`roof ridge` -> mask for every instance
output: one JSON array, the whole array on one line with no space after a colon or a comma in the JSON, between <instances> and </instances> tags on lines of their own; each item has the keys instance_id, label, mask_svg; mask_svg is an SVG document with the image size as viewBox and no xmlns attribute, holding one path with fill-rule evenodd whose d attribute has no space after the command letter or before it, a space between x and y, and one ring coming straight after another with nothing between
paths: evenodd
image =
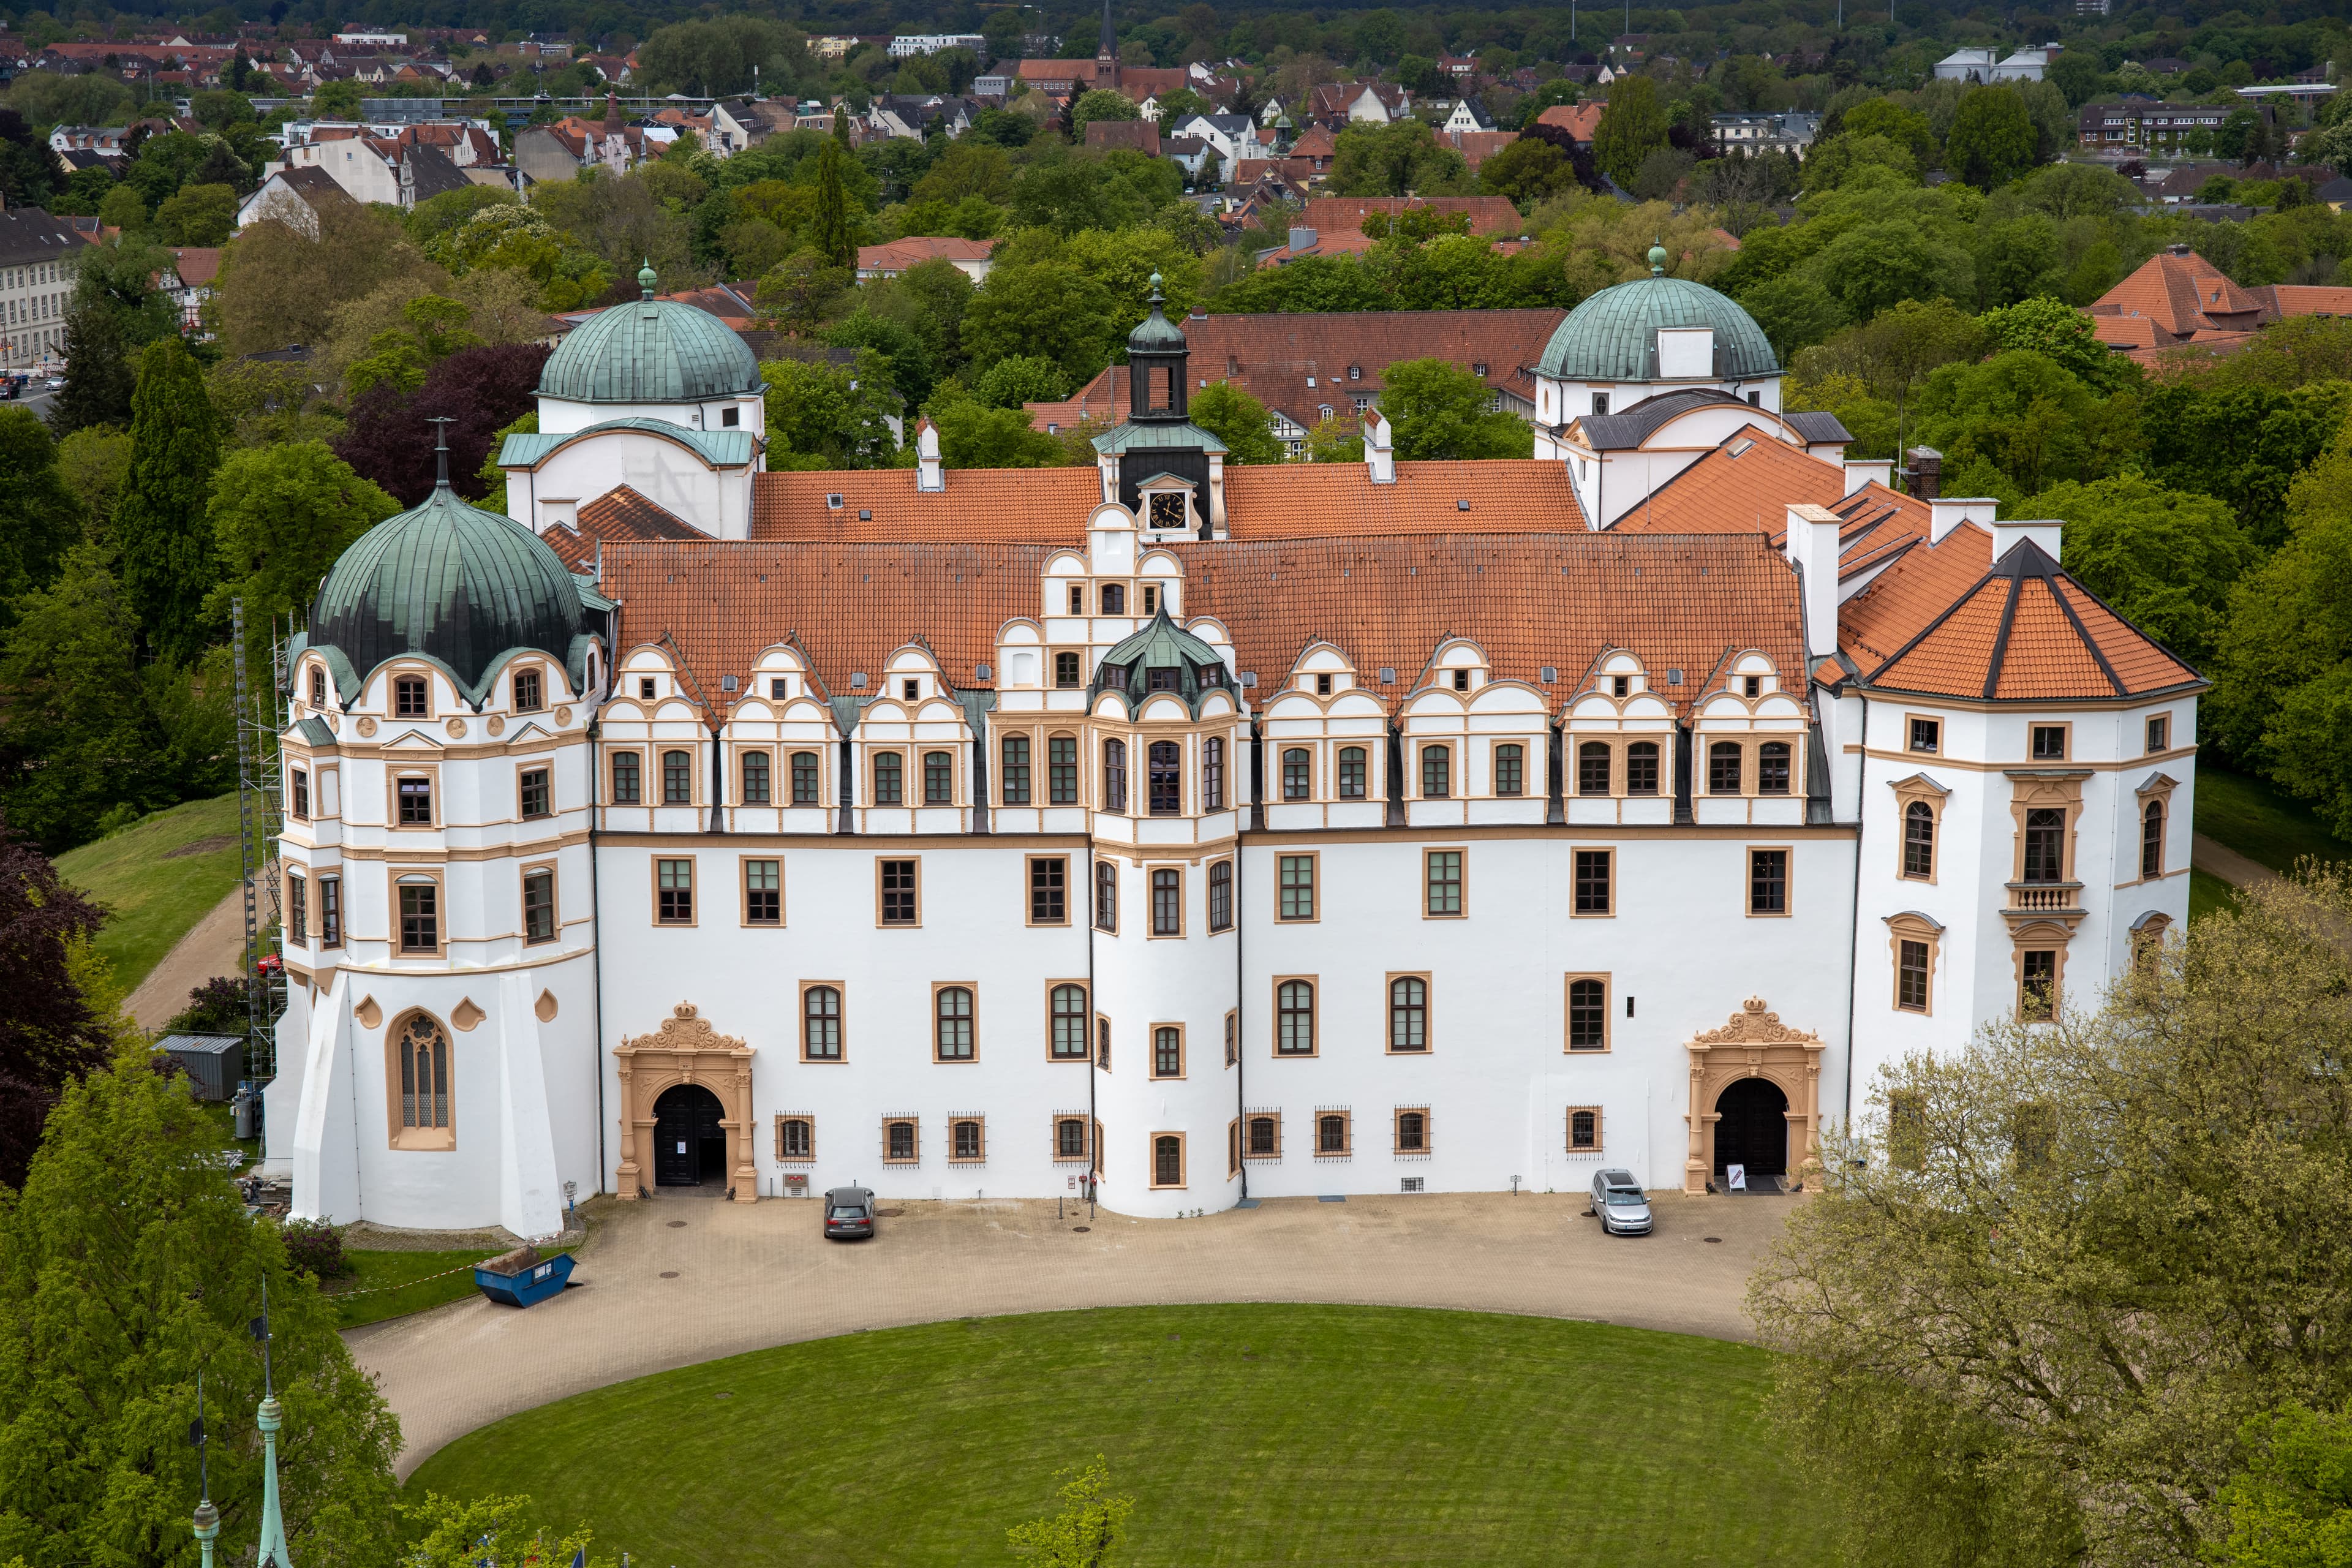
<instances>
[{"instance_id":1,"label":"roof ridge","mask_svg":"<svg viewBox=\"0 0 2352 1568\"><path fill-rule=\"evenodd\" d=\"M1994 699L2005 662L2006 652L2026 578L2024 572L2010 574L2010 588L1989 660L1981 693L1987 701Z\"/></svg>"},{"instance_id":2,"label":"roof ridge","mask_svg":"<svg viewBox=\"0 0 2352 1568\"><path fill-rule=\"evenodd\" d=\"M2059 591L2059 577L2046 576L2042 579L2046 591L2057 605L2078 637L2089 651L2118 696L2128 695L2127 686L2120 678L2104 651L2088 633L2080 617L2064 595Z\"/></svg>"}]
</instances>

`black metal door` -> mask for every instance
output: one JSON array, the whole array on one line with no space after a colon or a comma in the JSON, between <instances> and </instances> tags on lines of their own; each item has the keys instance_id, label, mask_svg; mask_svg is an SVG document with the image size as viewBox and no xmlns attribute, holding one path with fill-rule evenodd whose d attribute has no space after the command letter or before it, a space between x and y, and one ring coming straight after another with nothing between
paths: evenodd
<instances>
[{"instance_id":1,"label":"black metal door","mask_svg":"<svg viewBox=\"0 0 2352 1568\"><path fill-rule=\"evenodd\" d=\"M1788 1134L1786 1097L1777 1085L1760 1077L1737 1079L1723 1090L1717 1104L1716 1163L1717 1171L1735 1163L1743 1164L1750 1175L1778 1175L1786 1172Z\"/></svg>"},{"instance_id":2,"label":"black metal door","mask_svg":"<svg viewBox=\"0 0 2352 1568\"><path fill-rule=\"evenodd\" d=\"M656 1185L699 1185L706 1175L723 1176L725 1161L724 1130L719 1125L723 1110L714 1094L698 1085L677 1085L664 1092L656 1101L654 1134Z\"/></svg>"}]
</instances>

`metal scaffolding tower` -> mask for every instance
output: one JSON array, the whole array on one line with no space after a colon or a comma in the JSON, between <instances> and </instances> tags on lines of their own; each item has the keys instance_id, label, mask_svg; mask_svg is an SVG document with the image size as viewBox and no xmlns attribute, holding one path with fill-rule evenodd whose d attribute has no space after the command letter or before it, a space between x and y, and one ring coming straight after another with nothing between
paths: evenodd
<instances>
[{"instance_id":1,"label":"metal scaffolding tower","mask_svg":"<svg viewBox=\"0 0 2352 1568\"><path fill-rule=\"evenodd\" d=\"M247 1076L262 1084L274 1078L276 1069L275 1026L286 1005L286 984L282 954L281 882L278 840L283 826L278 740L284 718L285 642L278 637L273 616L268 686L257 691L249 679L245 612L241 598L232 602L239 824L243 875L244 963L248 993Z\"/></svg>"}]
</instances>

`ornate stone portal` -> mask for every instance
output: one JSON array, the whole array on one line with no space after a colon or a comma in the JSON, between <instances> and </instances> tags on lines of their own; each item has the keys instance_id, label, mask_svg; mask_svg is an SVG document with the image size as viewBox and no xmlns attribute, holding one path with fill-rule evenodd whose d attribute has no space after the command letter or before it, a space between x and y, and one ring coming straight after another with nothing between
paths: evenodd
<instances>
[{"instance_id":1,"label":"ornate stone portal","mask_svg":"<svg viewBox=\"0 0 2352 1568\"><path fill-rule=\"evenodd\" d=\"M719 1034L691 1003L680 1003L655 1033L623 1039L614 1053L618 1062L622 1119L621 1159L616 1174L617 1196L631 1201L642 1195L652 1144L656 1103L664 1090L679 1084L697 1084L716 1095L722 1108L730 1195L736 1202L757 1202L758 1182L752 1149L751 1060L755 1051L740 1039Z\"/></svg>"},{"instance_id":2,"label":"ornate stone portal","mask_svg":"<svg viewBox=\"0 0 2352 1568\"><path fill-rule=\"evenodd\" d=\"M1825 1043L1814 1033L1789 1028L1757 997L1750 997L1723 1027L1702 1032L1686 1044L1690 1055L1689 1147L1685 1180L1685 1193L1703 1193L1715 1163L1716 1103L1727 1085L1741 1078L1762 1077L1778 1086L1786 1096L1792 1149L1798 1152L1790 1162L1793 1173L1801 1178L1819 1172L1819 1060Z\"/></svg>"}]
</instances>

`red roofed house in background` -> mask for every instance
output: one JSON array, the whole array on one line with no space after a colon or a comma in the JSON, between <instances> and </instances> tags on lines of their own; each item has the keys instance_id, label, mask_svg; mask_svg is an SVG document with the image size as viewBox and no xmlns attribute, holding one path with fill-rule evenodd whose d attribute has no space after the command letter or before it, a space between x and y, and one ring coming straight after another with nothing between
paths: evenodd
<instances>
[{"instance_id":1,"label":"red roofed house in background","mask_svg":"<svg viewBox=\"0 0 2352 1568\"><path fill-rule=\"evenodd\" d=\"M2241 287L2186 245L2176 245L2151 258L2084 310L2099 340L2145 365L2158 364L2164 351L2184 349L2222 355L2248 344L2261 327L2294 316L2352 314L2352 287L2284 285Z\"/></svg>"},{"instance_id":2,"label":"red roofed house in background","mask_svg":"<svg viewBox=\"0 0 2352 1568\"><path fill-rule=\"evenodd\" d=\"M975 241L954 237L912 237L859 247L856 275L860 282L894 278L911 268L932 259L948 259L977 283L985 279L992 266L992 240Z\"/></svg>"},{"instance_id":3,"label":"red roofed house in background","mask_svg":"<svg viewBox=\"0 0 2352 1568\"><path fill-rule=\"evenodd\" d=\"M566 1183L628 1201L668 1186L745 1201L863 1177L884 1199L1063 1194L1081 1177L1114 1212L1159 1220L1265 1196L1584 1187L1602 1167L1691 1194L1818 1177L1822 1133L1884 1062L2087 997L2186 921L2199 678L2068 576L2061 521L1997 519L1991 501L1893 492L1831 416L1784 410L1769 342L1733 300L1663 271L1593 294L1519 356L1533 384L1535 455L1496 461L1402 460L1382 411L1365 408L1361 461L1244 465L1192 417L1212 327L1151 313L1128 338L1122 411L1074 468L950 470L926 420L907 468L770 473L759 363L739 337L694 305L646 297L588 317L545 363L536 431L505 438L503 515L442 490L362 538L330 571L289 658L288 800L334 802L332 826L288 814L289 1009L278 1028L264 1162L290 1173L295 1214L426 1228L557 1229Z\"/></svg>"}]
</instances>

